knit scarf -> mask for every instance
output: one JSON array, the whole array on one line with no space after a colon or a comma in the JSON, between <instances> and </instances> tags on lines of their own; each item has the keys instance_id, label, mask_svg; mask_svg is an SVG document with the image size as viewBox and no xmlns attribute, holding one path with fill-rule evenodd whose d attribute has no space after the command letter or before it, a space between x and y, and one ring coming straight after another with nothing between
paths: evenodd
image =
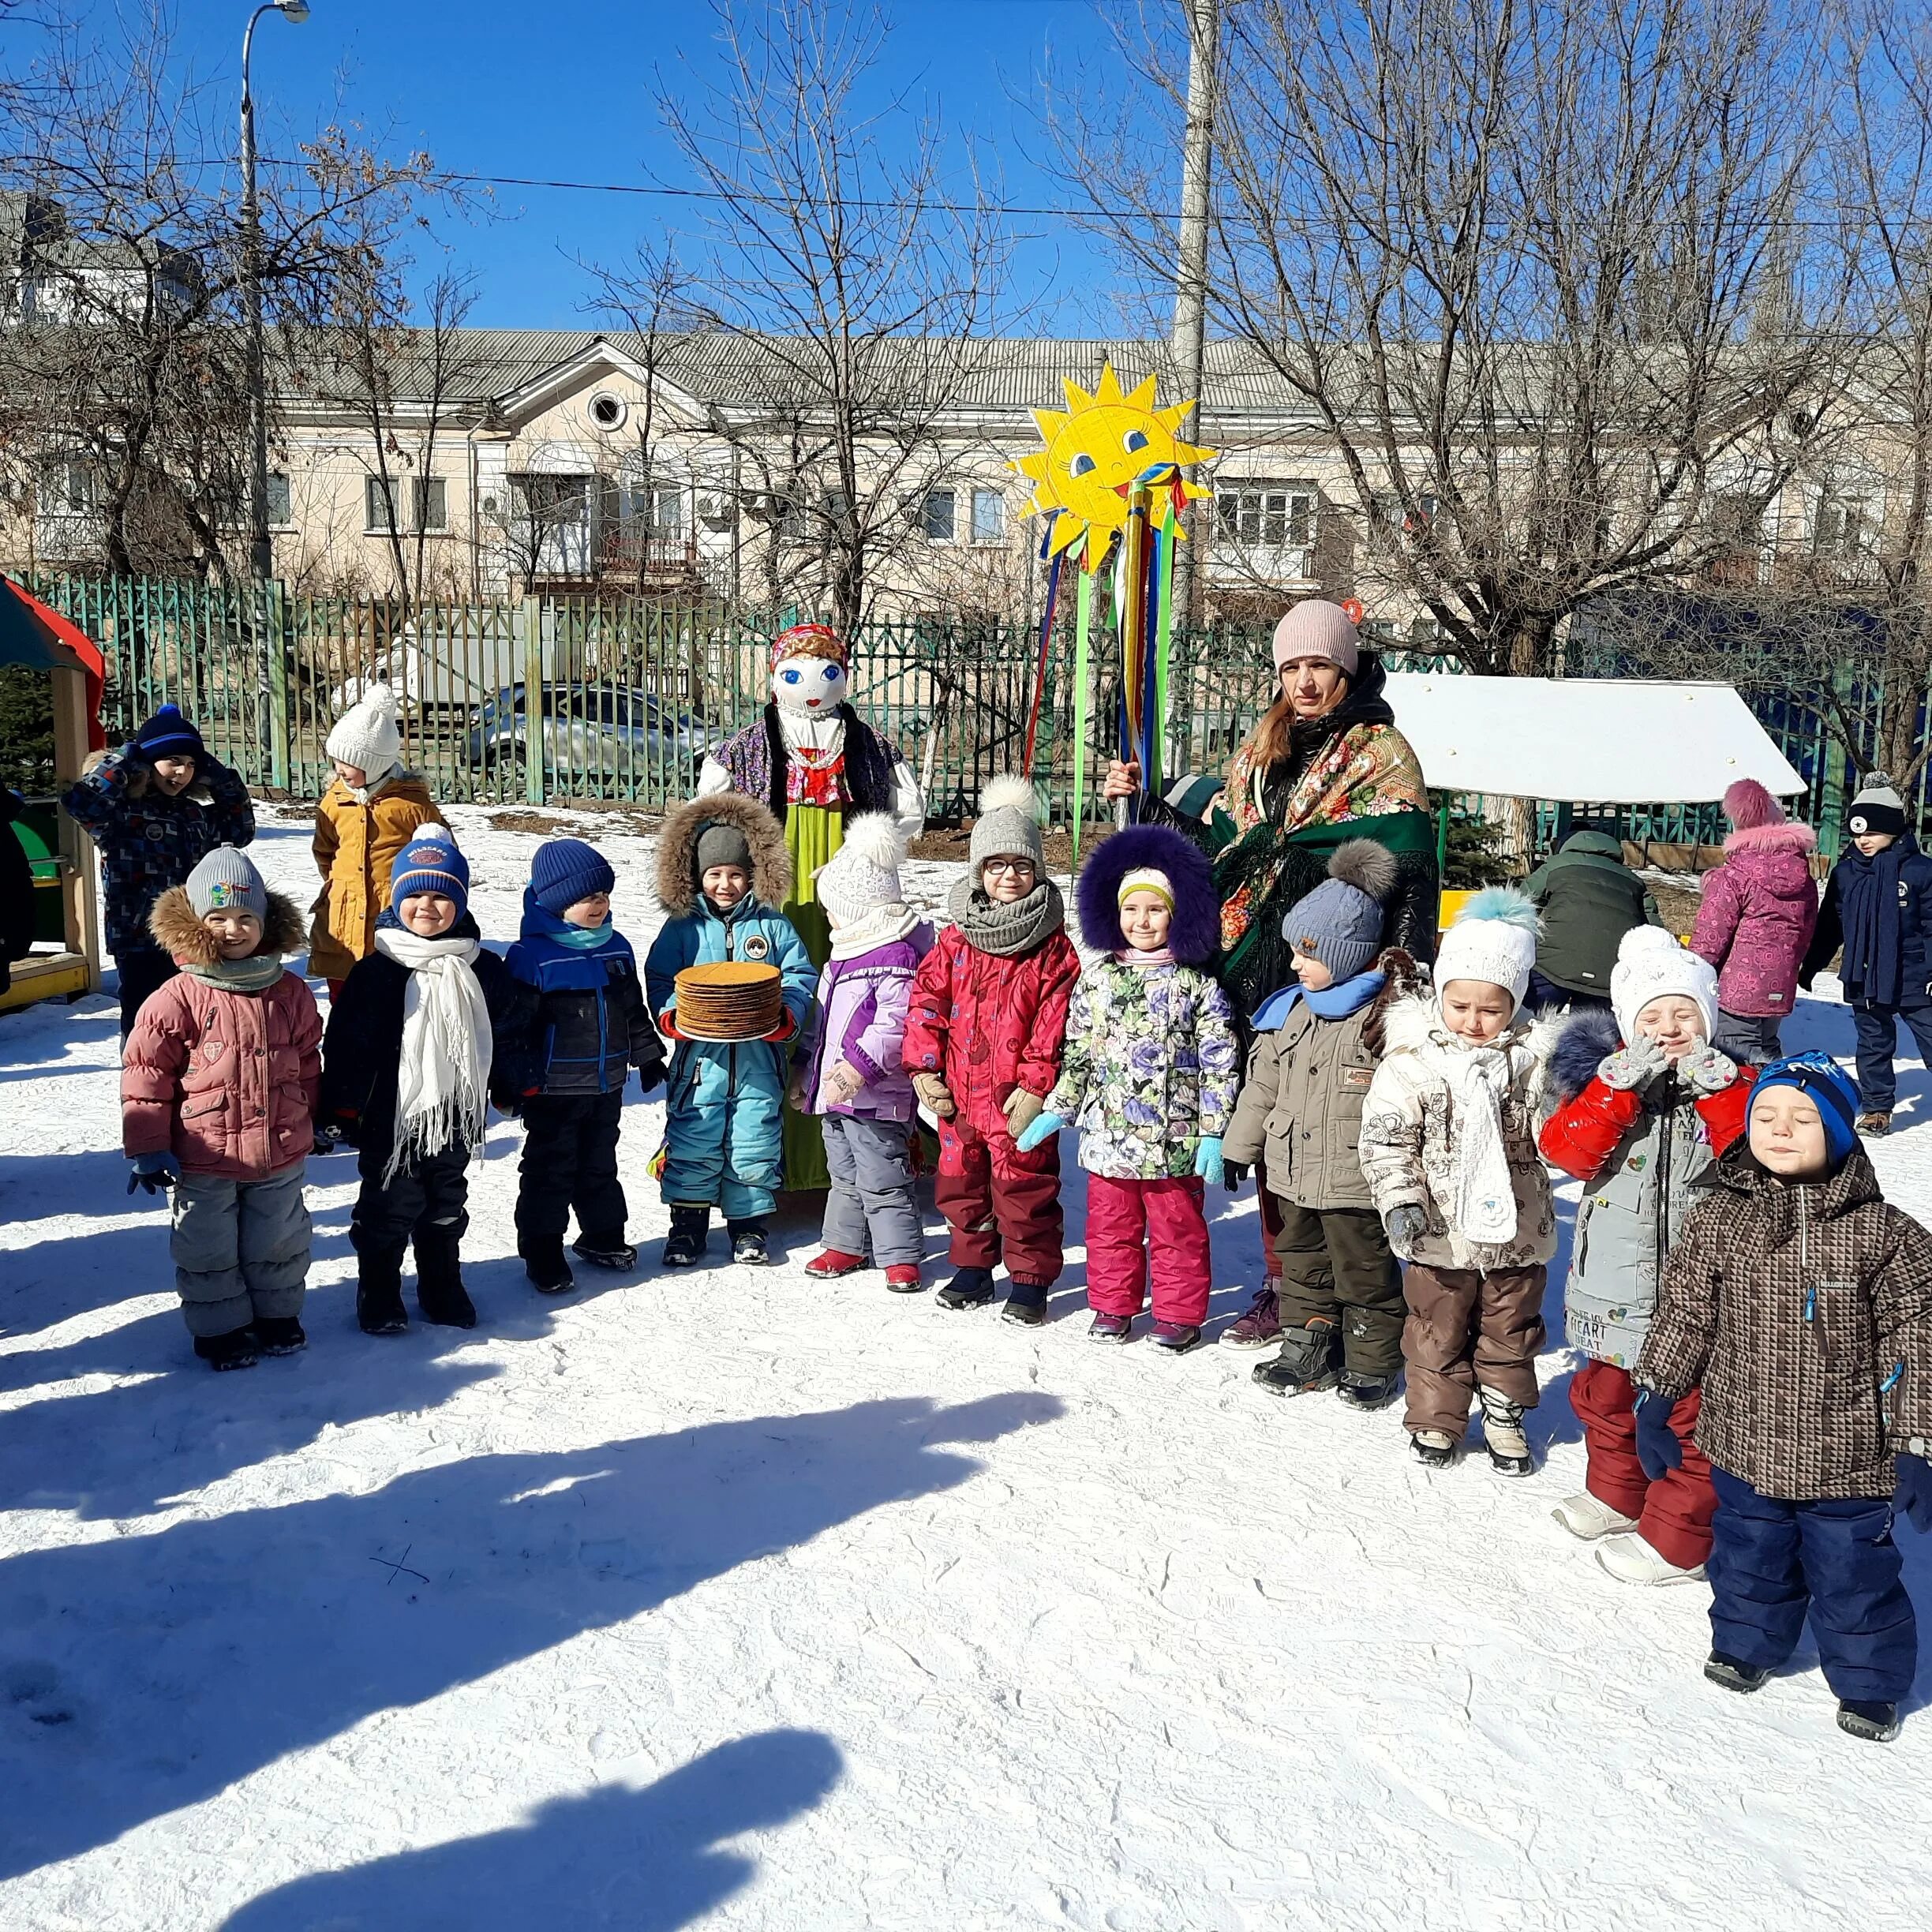
<instances>
[{"instance_id":1,"label":"knit scarf","mask_svg":"<svg viewBox=\"0 0 1932 1932\"><path fill-rule=\"evenodd\" d=\"M608 943L616 930L612 922L607 919L603 925L593 928L577 927L560 921L560 929L549 935L560 947L574 952L587 952L597 950Z\"/></svg>"},{"instance_id":2,"label":"knit scarf","mask_svg":"<svg viewBox=\"0 0 1932 1932\"><path fill-rule=\"evenodd\" d=\"M1014 902L994 902L968 878L958 880L948 897L947 912L969 945L978 951L998 958L1031 953L1065 927L1065 903L1058 888L1051 880L1042 880L1030 893Z\"/></svg>"},{"instance_id":3,"label":"knit scarf","mask_svg":"<svg viewBox=\"0 0 1932 1932\"><path fill-rule=\"evenodd\" d=\"M425 938L403 930L378 927L375 937L377 951L406 969L395 1136L383 1178L385 1187L400 1167L455 1145L475 1150L484 1139L485 1101L493 1045L487 1004L472 965L481 948L472 938Z\"/></svg>"},{"instance_id":4,"label":"knit scarf","mask_svg":"<svg viewBox=\"0 0 1932 1932\"><path fill-rule=\"evenodd\" d=\"M1503 1106L1511 1088L1511 1073L1509 1049L1494 1046L1465 1046L1453 1040L1444 1056L1445 1073L1459 1131L1454 1136L1454 1224L1455 1230L1472 1243L1498 1244L1511 1241L1517 1231L1518 1212L1503 1125Z\"/></svg>"},{"instance_id":5,"label":"knit scarf","mask_svg":"<svg viewBox=\"0 0 1932 1932\"><path fill-rule=\"evenodd\" d=\"M1148 970L1174 964L1176 960L1170 947L1164 946L1150 951L1125 947L1116 951L1113 956L1120 963L1136 969Z\"/></svg>"},{"instance_id":6,"label":"knit scarf","mask_svg":"<svg viewBox=\"0 0 1932 1932\"><path fill-rule=\"evenodd\" d=\"M1903 943L1900 901L1900 874L1904 860L1917 852L1916 841L1907 833L1870 859L1852 848L1840 862L1840 908L1844 940L1840 979L1848 995L1885 1007L1900 1004Z\"/></svg>"},{"instance_id":7,"label":"knit scarf","mask_svg":"<svg viewBox=\"0 0 1932 1932\"><path fill-rule=\"evenodd\" d=\"M871 908L862 918L834 928L831 934L830 957L836 960L850 960L905 938L921 923L921 914L900 904L888 904Z\"/></svg>"},{"instance_id":8,"label":"knit scarf","mask_svg":"<svg viewBox=\"0 0 1932 1932\"><path fill-rule=\"evenodd\" d=\"M267 990L280 979L285 968L279 953L256 954L240 960L217 960L210 964L182 964L182 971L210 985L229 992L254 994Z\"/></svg>"}]
</instances>

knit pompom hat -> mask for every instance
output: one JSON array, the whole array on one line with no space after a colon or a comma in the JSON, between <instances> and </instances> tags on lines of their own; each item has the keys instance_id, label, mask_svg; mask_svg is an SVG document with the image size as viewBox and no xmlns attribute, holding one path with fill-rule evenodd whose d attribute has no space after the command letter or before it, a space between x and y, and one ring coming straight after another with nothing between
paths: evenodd
<instances>
[{"instance_id":1,"label":"knit pompom hat","mask_svg":"<svg viewBox=\"0 0 1932 1932\"><path fill-rule=\"evenodd\" d=\"M1434 984L1440 990L1459 979L1495 985L1509 992L1515 1005L1520 1008L1535 961L1541 920L1533 903L1515 888L1499 886L1478 891L1468 902L1442 939L1433 971Z\"/></svg>"},{"instance_id":2,"label":"knit pompom hat","mask_svg":"<svg viewBox=\"0 0 1932 1932\"><path fill-rule=\"evenodd\" d=\"M185 882L187 897L197 919L219 911L247 912L265 923L268 908L268 889L260 874L242 850L226 844L205 855Z\"/></svg>"},{"instance_id":3,"label":"knit pompom hat","mask_svg":"<svg viewBox=\"0 0 1932 1932\"><path fill-rule=\"evenodd\" d=\"M582 841L567 838L549 841L539 848L532 860L530 891L539 906L560 917L573 904L594 894L612 893L616 882L613 869L594 847Z\"/></svg>"},{"instance_id":4,"label":"knit pompom hat","mask_svg":"<svg viewBox=\"0 0 1932 1932\"><path fill-rule=\"evenodd\" d=\"M1293 905L1282 921L1282 934L1295 953L1325 964L1338 984L1365 971L1380 949L1384 906L1396 881L1394 856L1377 842L1366 838L1347 841L1338 848L1329 861L1329 877Z\"/></svg>"},{"instance_id":5,"label":"knit pompom hat","mask_svg":"<svg viewBox=\"0 0 1932 1932\"><path fill-rule=\"evenodd\" d=\"M205 756L205 747L199 732L174 703L165 703L137 730L130 743L148 762L166 758L192 757L198 760Z\"/></svg>"},{"instance_id":6,"label":"knit pompom hat","mask_svg":"<svg viewBox=\"0 0 1932 1932\"><path fill-rule=\"evenodd\" d=\"M904 904L899 871L907 856L906 841L890 814L878 812L861 814L847 823L839 851L814 874L817 898L829 915L844 925L854 925L876 908Z\"/></svg>"},{"instance_id":7,"label":"knit pompom hat","mask_svg":"<svg viewBox=\"0 0 1932 1932\"><path fill-rule=\"evenodd\" d=\"M1277 673L1286 663L1299 658L1316 658L1335 663L1352 679L1359 666L1360 642L1357 628L1339 605L1320 598L1309 598L1296 605L1279 621L1273 635L1272 654Z\"/></svg>"},{"instance_id":8,"label":"knit pompom hat","mask_svg":"<svg viewBox=\"0 0 1932 1932\"><path fill-rule=\"evenodd\" d=\"M1658 927L1642 924L1627 932L1620 942L1617 962L1611 975L1610 997L1622 1037L1627 1043L1635 1038L1638 1015L1652 1001L1668 996L1682 996L1696 1003L1702 1017L1704 1035L1708 1040L1715 1028L1717 1001L1717 970L1697 954L1683 947L1672 934Z\"/></svg>"},{"instance_id":9,"label":"knit pompom hat","mask_svg":"<svg viewBox=\"0 0 1932 1932\"><path fill-rule=\"evenodd\" d=\"M1906 829L1904 800L1885 773L1875 771L1867 775L1864 784L1852 801L1846 819L1847 831L1853 837L1866 834L1901 835Z\"/></svg>"},{"instance_id":10,"label":"knit pompom hat","mask_svg":"<svg viewBox=\"0 0 1932 1932\"><path fill-rule=\"evenodd\" d=\"M398 702L391 685L379 681L339 717L326 740L325 749L329 758L363 771L371 784L394 770L399 762L401 750Z\"/></svg>"},{"instance_id":11,"label":"knit pompom hat","mask_svg":"<svg viewBox=\"0 0 1932 1932\"><path fill-rule=\"evenodd\" d=\"M1786 815L1776 798L1762 784L1754 779L1747 778L1733 782L1723 794L1722 807L1731 826L1737 830L1751 830L1784 824Z\"/></svg>"},{"instance_id":12,"label":"knit pompom hat","mask_svg":"<svg viewBox=\"0 0 1932 1932\"><path fill-rule=\"evenodd\" d=\"M979 811L969 840L969 875L975 886L981 883L981 869L986 860L995 856L1023 856L1032 859L1036 874L1044 871L1043 844L1040 826L1040 800L1033 786L1023 777L1002 775L990 781L981 796Z\"/></svg>"},{"instance_id":13,"label":"knit pompom hat","mask_svg":"<svg viewBox=\"0 0 1932 1932\"><path fill-rule=\"evenodd\" d=\"M448 897L457 904L459 915L467 908L470 868L447 827L432 823L419 827L393 863L391 877L391 904L395 906L409 897L433 893Z\"/></svg>"},{"instance_id":14,"label":"knit pompom hat","mask_svg":"<svg viewBox=\"0 0 1932 1932\"><path fill-rule=\"evenodd\" d=\"M1841 1068L1825 1054L1814 1051L1782 1058L1764 1069L1753 1085L1753 1096L1769 1088L1790 1087L1803 1092L1818 1107L1830 1159L1834 1166L1844 1161L1858 1144L1855 1122L1859 1104L1858 1089Z\"/></svg>"}]
</instances>

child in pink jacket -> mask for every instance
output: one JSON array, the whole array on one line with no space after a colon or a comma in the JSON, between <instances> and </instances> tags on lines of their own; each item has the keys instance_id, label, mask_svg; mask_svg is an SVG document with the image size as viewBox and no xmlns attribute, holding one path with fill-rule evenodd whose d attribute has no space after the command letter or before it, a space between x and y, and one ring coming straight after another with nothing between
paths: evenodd
<instances>
[{"instance_id":1,"label":"child in pink jacket","mask_svg":"<svg viewBox=\"0 0 1932 1932\"><path fill-rule=\"evenodd\" d=\"M1753 779L1735 782L1724 795L1723 807L1734 829L1724 841L1725 860L1705 878L1690 949L1719 969L1719 1014L1710 1044L1741 1065L1763 1065L1780 1057L1780 1024L1793 1007L1800 968L1819 916L1819 898L1810 866L1817 840L1810 827L1790 822L1769 790Z\"/></svg>"},{"instance_id":2,"label":"child in pink jacket","mask_svg":"<svg viewBox=\"0 0 1932 1932\"><path fill-rule=\"evenodd\" d=\"M125 1050L122 1088L124 1148L132 1168L128 1190L174 1191L172 1249L183 1312L197 1355L219 1370L251 1366L260 1354L290 1354L306 1345L299 1318L310 1257L310 1222L303 1195L305 1159L314 1148L322 1029L316 1002L303 979L284 970L282 956L304 945L303 918L294 902L270 891L245 853L225 845L204 857L185 884L161 895L149 919L153 935L180 971L143 1005Z\"/></svg>"}]
</instances>

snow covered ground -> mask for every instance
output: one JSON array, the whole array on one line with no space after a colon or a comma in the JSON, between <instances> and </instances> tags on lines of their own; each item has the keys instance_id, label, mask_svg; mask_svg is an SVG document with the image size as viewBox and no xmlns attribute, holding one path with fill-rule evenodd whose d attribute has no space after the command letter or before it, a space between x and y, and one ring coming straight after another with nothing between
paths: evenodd
<instances>
[{"instance_id":1,"label":"snow covered ground","mask_svg":"<svg viewBox=\"0 0 1932 1932\"><path fill-rule=\"evenodd\" d=\"M1932 1714L1919 1710L1889 1749L1842 1738L1813 1654L1750 1701L1705 1686L1703 1591L1633 1592L1607 1579L1547 1514L1582 1476L1560 1349L1533 1428L1548 1467L1515 1485L1473 1462L1432 1478L1409 1464L1397 1412L1362 1420L1323 1397L1284 1405L1249 1384L1252 1358L1209 1347L1178 1361L1085 1344L1079 1180L1069 1179L1069 1266L1043 1331L887 1296L876 1275L808 1284L809 1223L786 1224L787 1266L657 1273L657 1106L627 1109L623 1155L644 1268L552 1305L530 1294L513 1252L515 1131L499 1125L474 1185L467 1272L485 1325L371 1341L354 1327L350 1159L311 1164L317 1230L306 1355L217 1378L192 1362L171 1290L163 1211L127 1196L118 1147L114 1007L103 998L0 1020L0 1925L47 1932L569 1927L1212 1929L1918 1926L1932 1878ZM487 936L510 938L531 836L457 810ZM1899 1134L1875 1153L1896 1199L1932 1215L1932 1080L1904 1072ZM1215 1197L1218 1324L1243 1305L1259 1266L1253 1193ZM610 836L621 924L648 937L648 841ZM256 849L274 882L312 897L305 830L271 822ZM1848 1015L1807 1002L1792 1041L1850 1051ZM1932 1621L1932 1559L1906 1532L1914 1593ZM913 868L936 902L949 868Z\"/></svg>"}]
</instances>

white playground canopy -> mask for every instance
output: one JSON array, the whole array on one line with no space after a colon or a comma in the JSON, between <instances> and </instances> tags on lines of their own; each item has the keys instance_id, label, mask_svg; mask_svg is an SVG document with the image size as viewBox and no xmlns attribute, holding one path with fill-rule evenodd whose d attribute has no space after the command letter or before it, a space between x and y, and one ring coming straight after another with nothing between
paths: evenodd
<instances>
[{"instance_id":1,"label":"white playground canopy","mask_svg":"<svg viewBox=\"0 0 1932 1932\"><path fill-rule=\"evenodd\" d=\"M1417 754L1428 784L1441 790L1588 803L1701 803L1717 801L1731 783L1748 776L1780 796L1802 792L1805 784L1732 686L1716 683L1490 677L1391 672L1385 691L1401 731Z\"/></svg>"}]
</instances>

